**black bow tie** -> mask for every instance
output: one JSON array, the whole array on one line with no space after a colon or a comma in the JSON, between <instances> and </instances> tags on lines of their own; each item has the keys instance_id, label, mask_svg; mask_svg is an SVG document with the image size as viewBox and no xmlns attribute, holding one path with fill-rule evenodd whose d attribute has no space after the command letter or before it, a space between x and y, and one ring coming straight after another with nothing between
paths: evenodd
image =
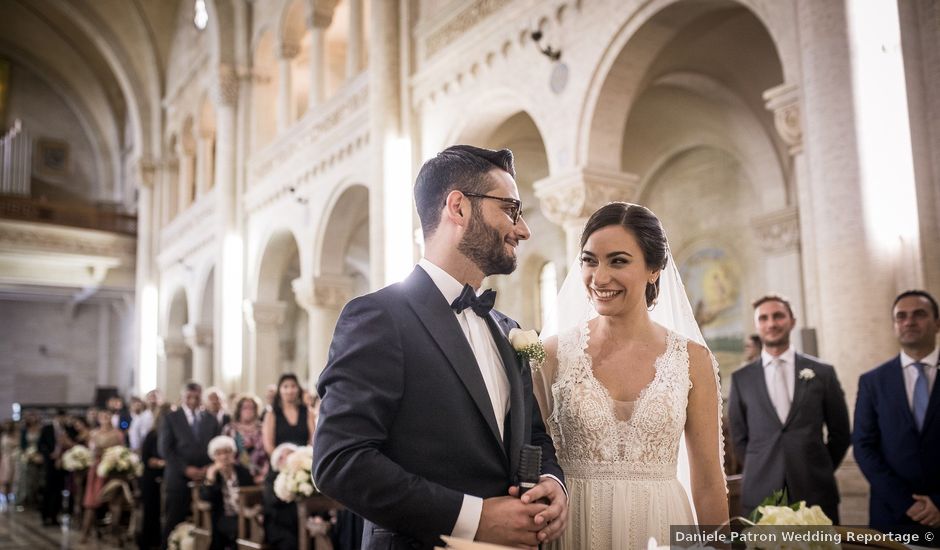
<instances>
[{"instance_id":1,"label":"black bow tie","mask_svg":"<svg viewBox=\"0 0 940 550\"><path fill-rule=\"evenodd\" d=\"M479 316L484 317L491 311L494 305L496 296L496 291L491 289L486 290L478 297L474 290L469 284L465 284L460 295L452 302L451 306L458 314L467 309L471 309Z\"/></svg>"}]
</instances>

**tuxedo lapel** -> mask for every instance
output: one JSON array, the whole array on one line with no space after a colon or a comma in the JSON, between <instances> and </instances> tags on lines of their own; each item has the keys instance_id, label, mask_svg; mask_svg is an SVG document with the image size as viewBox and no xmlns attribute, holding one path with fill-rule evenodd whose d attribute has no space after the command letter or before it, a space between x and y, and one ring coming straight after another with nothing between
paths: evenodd
<instances>
[{"instance_id":1,"label":"tuxedo lapel","mask_svg":"<svg viewBox=\"0 0 940 550\"><path fill-rule=\"evenodd\" d=\"M793 397L789 411L786 420L783 424L783 426L789 425L795 417L806 392L805 384L812 382L812 378L803 381L800 377L800 373L802 369L807 368L811 370L815 373L810 364L804 357L797 353L795 354L794 369L794 390Z\"/></svg>"},{"instance_id":2,"label":"tuxedo lapel","mask_svg":"<svg viewBox=\"0 0 940 550\"><path fill-rule=\"evenodd\" d=\"M524 409L525 409L521 374L518 359L499 323L494 312L490 312L486 317L487 325L493 337L502 360L505 371L510 384L510 400L509 419L510 439L507 451L510 459L510 472L516 472L520 453L524 438L525 430L524 420L525 416Z\"/></svg>"},{"instance_id":3,"label":"tuxedo lapel","mask_svg":"<svg viewBox=\"0 0 940 550\"><path fill-rule=\"evenodd\" d=\"M444 299L439 290L423 269L416 268L403 284L406 298L417 316L441 350L467 390L501 448L503 444L491 402L479 367L468 342L453 311Z\"/></svg>"}]
</instances>

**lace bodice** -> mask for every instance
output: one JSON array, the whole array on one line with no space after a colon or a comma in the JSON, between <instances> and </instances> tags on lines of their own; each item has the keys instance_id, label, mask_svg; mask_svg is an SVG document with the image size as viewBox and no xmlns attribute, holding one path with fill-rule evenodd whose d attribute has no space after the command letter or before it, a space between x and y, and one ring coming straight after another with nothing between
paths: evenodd
<instances>
[{"instance_id":1,"label":"lace bodice","mask_svg":"<svg viewBox=\"0 0 940 550\"><path fill-rule=\"evenodd\" d=\"M562 463L610 463L617 462L640 463L653 467L676 464L679 442L685 425L688 396L691 386L687 340L672 331L667 332L666 350L655 361L655 377L636 399L632 416L627 420L619 420L615 414L615 404L608 391L594 376L591 357L586 353L589 337L589 326L585 323L577 329L559 335L557 353L558 366L551 388L553 407L547 424Z\"/></svg>"}]
</instances>

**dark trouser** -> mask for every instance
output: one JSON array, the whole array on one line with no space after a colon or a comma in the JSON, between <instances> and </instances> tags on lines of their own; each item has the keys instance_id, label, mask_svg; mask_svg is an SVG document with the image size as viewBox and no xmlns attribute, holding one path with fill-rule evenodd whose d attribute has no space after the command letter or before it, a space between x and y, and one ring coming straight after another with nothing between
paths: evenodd
<instances>
[{"instance_id":1,"label":"dark trouser","mask_svg":"<svg viewBox=\"0 0 940 550\"><path fill-rule=\"evenodd\" d=\"M237 536L237 525L238 517L221 515L213 522L212 531L212 540L210 550L225 550L231 548L235 548L235 543Z\"/></svg>"},{"instance_id":2,"label":"dark trouser","mask_svg":"<svg viewBox=\"0 0 940 550\"><path fill-rule=\"evenodd\" d=\"M146 472L140 481L141 501L143 510L141 528L138 538L138 545L141 550L148 550L155 547L159 547L161 540L161 530L160 526L161 510L160 478Z\"/></svg>"},{"instance_id":3,"label":"dark trouser","mask_svg":"<svg viewBox=\"0 0 940 550\"><path fill-rule=\"evenodd\" d=\"M44 521L50 521L55 522L61 507L65 476L63 471L56 467L53 461L50 460L47 464L46 469L46 480L41 511L41 516Z\"/></svg>"},{"instance_id":4,"label":"dark trouser","mask_svg":"<svg viewBox=\"0 0 940 550\"><path fill-rule=\"evenodd\" d=\"M162 538L162 547L166 548L168 538L170 534L178 524L184 522L191 512L191 492L185 485L182 490L167 490L165 494L165 523Z\"/></svg>"}]
</instances>

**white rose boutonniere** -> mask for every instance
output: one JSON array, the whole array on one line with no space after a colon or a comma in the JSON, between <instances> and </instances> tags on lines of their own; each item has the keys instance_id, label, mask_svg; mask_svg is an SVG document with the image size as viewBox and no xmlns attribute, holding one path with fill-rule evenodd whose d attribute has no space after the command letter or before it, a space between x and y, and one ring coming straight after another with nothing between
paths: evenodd
<instances>
[{"instance_id":1,"label":"white rose boutonniere","mask_svg":"<svg viewBox=\"0 0 940 550\"><path fill-rule=\"evenodd\" d=\"M803 368L799 373L799 378L802 380L812 380L815 376L815 372L808 368Z\"/></svg>"},{"instance_id":2,"label":"white rose boutonniere","mask_svg":"<svg viewBox=\"0 0 940 550\"><path fill-rule=\"evenodd\" d=\"M513 328L509 334L509 339L511 344L517 353L522 357L527 358L530 362L532 371L537 372L541 367L546 357L545 349L535 330L524 330L517 328Z\"/></svg>"}]
</instances>

